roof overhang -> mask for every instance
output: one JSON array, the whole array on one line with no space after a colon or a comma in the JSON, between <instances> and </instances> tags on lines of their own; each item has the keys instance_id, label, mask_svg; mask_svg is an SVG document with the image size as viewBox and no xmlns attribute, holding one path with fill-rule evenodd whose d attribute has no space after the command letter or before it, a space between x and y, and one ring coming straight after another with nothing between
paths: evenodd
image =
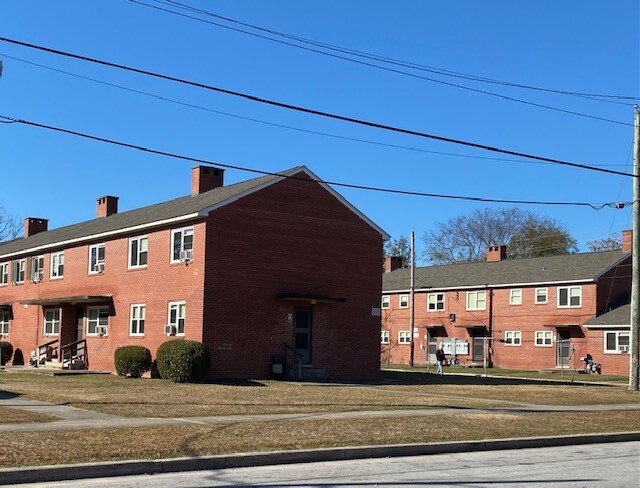
<instances>
[{"instance_id":1,"label":"roof overhang","mask_svg":"<svg viewBox=\"0 0 640 488\"><path fill-rule=\"evenodd\" d=\"M342 297L332 297L319 295L315 295L295 293L277 293L277 299L280 300L302 302L311 304L322 303L343 303L347 301L347 299Z\"/></svg>"},{"instance_id":2,"label":"roof overhang","mask_svg":"<svg viewBox=\"0 0 640 488\"><path fill-rule=\"evenodd\" d=\"M613 324L586 324L583 326L587 329L629 329L631 325L627 324L621 324L617 325Z\"/></svg>"},{"instance_id":3,"label":"roof overhang","mask_svg":"<svg viewBox=\"0 0 640 488\"><path fill-rule=\"evenodd\" d=\"M81 296L73 296L49 298L26 300L20 301L21 304L26 305L46 305L69 304L99 303L110 303L113 299L113 295L83 295Z\"/></svg>"}]
</instances>

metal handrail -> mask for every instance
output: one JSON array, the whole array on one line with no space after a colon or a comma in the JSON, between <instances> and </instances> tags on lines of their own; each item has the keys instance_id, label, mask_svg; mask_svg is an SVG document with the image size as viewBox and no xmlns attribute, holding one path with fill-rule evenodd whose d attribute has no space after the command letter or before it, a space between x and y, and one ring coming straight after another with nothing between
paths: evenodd
<instances>
[{"instance_id":1,"label":"metal handrail","mask_svg":"<svg viewBox=\"0 0 640 488\"><path fill-rule=\"evenodd\" d=\"M86 365L86 354L87 350L86 343L86 339L82 339L77 341L64 345L60 347L60 361L63 367L68 366L70 367L73 360L76 359L81 359ZM75 345L75 353L72 351Z\"/></svg>"},{"instance_id":2,"label":"metal handrail","mask_svg":"<svg viewBox=\"0 0 640 488\"><path fill-rule=\"evenodd\" d=\"M288 351L292 352L292 357L291 366L293 367L294 375L294 379L299 380L302 376L302 361L303 355L295 350L290 344L284 343L284 355L285 377L287 376L287 371L289 368L289 358Z\"/></svg>"}]
</instances>

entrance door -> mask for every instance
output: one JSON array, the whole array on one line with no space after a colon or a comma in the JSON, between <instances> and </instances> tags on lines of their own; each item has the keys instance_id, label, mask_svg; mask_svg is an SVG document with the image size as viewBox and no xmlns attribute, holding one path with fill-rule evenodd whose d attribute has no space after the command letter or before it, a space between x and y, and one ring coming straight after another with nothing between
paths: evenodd
<instances>
[{"instance_id":1,"label":"entrance door","mask_svg":"<svg viewBox=\"0 0 640 488\"><path fill-rule=\"evenodd\" d=\"M567 368L570 366L571 344L570 340L571 336L570 331L564 330L558 330L557 335L556 347L557 367Z\"/></svg>"},{"instance_id":2,"label":"entrance door","mask_svg":"<svg viewBox=\"0 0 640 488\"><path fill-rule=\"evenodd\" d=\"M437 348L437 335L431 332L427 333L427 360L428 364L436 364L436 356L435 356Z\"/></svg>"},{"instance_id":3,"label":"entrance door","mask_svg":"<svg viewBox=\"0 0 640 488\"><path fill-rule=\"evenodd\" d=\"M302 364L311 364L311 340L312 318L312 309L307 307L296 307L294 310L294 348L296 352L302 355Z\"/></svg>"},{"instance_id":4,"label":"entrance door","mask_svg":"<svg viewBox=\"0 0 640 488\"><path fill-rule=\"evenodd\" d=\"M473 337L473 343L472 362L477 363L483 363L485 356L485 339L481 337Z\"/></svg>"},{"instance_id":5,"label":"entrance door","mask_svg":"<svg viewBox=\"0 0 640 488\"><path fill-rule=\"evenodd\" d=\"M81 307L77 307L76 310L76 339L74 340L78 341L82 340L84 335L83 333L84 315L84 309Z\"/></svg>"}]
</instances>

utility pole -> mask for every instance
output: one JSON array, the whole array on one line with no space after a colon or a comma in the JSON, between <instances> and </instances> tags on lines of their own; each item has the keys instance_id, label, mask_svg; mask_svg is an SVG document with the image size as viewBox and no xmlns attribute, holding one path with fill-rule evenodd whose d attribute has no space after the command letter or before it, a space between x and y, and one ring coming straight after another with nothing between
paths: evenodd
<instances>
[{"instance_id":1,"label":"utility pole","mask_svg":"<svg viewBox=\"0 0 640 488\"><path fill-rule=\"evenodd\" d=\"M414 337L415 315L415 305L414 301L415 295L415 241L414 230L411 233L410 263L410 339L410 366L414 367L414 343L415 345Z\"/></svg>"},{"instance_id":2,"label":"utility pole","mask_svg":"<svg viewBox=\"0 0 640 488\"><path fill-rule=\"evenodd\" d=\"M634 107L634 168L633 189L632 220L632 276L631 299L630 336L630 363L629 390L639 391L639 354L640 320L639 306L640 298L640 211L640 112L637 104Z\"/></svg>"}]
</instances>

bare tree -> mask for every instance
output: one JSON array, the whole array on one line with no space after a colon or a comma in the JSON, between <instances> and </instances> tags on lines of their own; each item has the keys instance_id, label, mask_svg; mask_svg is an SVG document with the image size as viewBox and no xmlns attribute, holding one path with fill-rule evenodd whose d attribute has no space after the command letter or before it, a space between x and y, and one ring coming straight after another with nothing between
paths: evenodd
<instances>
[{"instance_id":1,"label":"bare tree","mask_svg":"<svg viewBox=\"0 0 640 488\"><path fill-rule=\"evenodd\" d=\"M10 213L4 205L0 204L0 242L16 239L16 238L20 237L23 231L23 223L18 216Z\"/></svg>"},{"instance_id":2,"label":"bare tree","mask_svg":"<svg viewBox=\"0 0 640 488\"><path fill-rule=\"evenodd\" d=\"M587 242L587 247L590 252L597 252L613 250L618 250L622 249L622 243L620 238L617 234L613 234L606 238L598 239Z\"/></svg>"},{"instance_id":3,"label":"bare tree","mask_svg":"<svg viewBox=\"0 0 640 488\"><path fill-rule=\"evenodd\" d=\"M424 259L435 264L445 264L483 261L486 257L487 246L508 245L508 257L517 258L570 253L577 251L577 244L564 227L552 219L515 208L494 209L484 208L474 210L471 214L459 216L437 224L434 231L426 232L423 238L425 246Z\"/></svg>"}]
</instances>

